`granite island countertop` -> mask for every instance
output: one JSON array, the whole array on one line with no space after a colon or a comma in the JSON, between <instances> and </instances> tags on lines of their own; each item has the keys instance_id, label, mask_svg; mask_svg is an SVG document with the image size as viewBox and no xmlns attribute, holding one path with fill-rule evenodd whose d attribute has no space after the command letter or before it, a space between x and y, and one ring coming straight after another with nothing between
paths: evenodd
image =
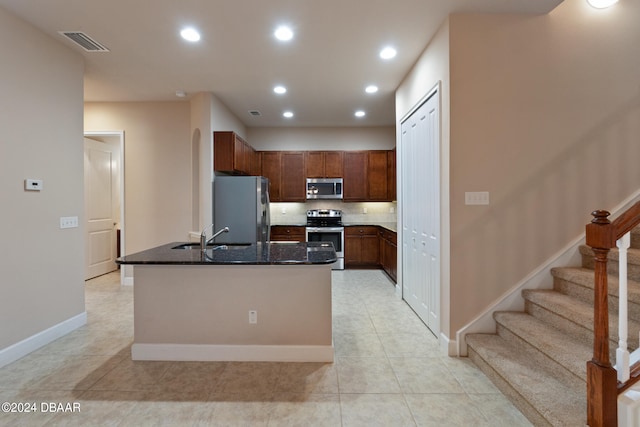
<instances>
[{"instance_id":1,"label":"granite island countertop","mask_svg":"<svg viewBox=\"0 0 640 427\"><path fill-rule=\"evenodd\" d=\"M330 264L337 260L336 253L332 244L324 242L283 242L262 244L226 245L217 244L209 247L204 254L199 248L198 243L174 242L118 258L116 263L126 265L255 265L291 265Z\"/></svg>"},{"instance_id":2,"label":"granite island countertop","mask_svg":"<svg viewBox=\"0 0 640 427\"><path fill-rule=\"evenodd\" d=\"M397 222L371 222L359 221L343 221L343 226L347 227L350 226L378 226L386 229L389 231L397 233ZM288 227L306 227L306 223L275 223L271 226Z\"/></svg>"}]
</instances>

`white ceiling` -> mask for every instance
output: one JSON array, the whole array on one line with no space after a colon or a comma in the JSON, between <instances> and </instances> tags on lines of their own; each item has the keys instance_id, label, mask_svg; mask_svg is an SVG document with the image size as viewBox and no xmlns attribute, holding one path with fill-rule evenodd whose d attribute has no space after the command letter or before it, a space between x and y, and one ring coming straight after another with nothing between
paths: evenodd
<instances>
[{"instance_id":1,"label":"white ceiling","mask_svg":"<svg viewBox=\"0 0 640 427\"><path fill-rule=\"evenodd\" d=\"M145 101L176 100L175 90L185 90L188 96L203 91L211 91L249 127L274 126L385 126L394 124L394 92L447 15L454 12L519 13L547 13L563 0L167 0L0 0L0 5L83 55L86 62L85 101ZM88 53L63 38L57 31L82 31L110 49L109 53ZM291 25L296 33L294 40L284 44L273 38L274 27L283 23ZM198 44L189 44L179 37L179 30L186 25L198 27L203 38ZM399 53L394 60L386 62L378 58L379 49L388 44L395 46ZM271 91L276 84L286 85L288 92L281 97ZM381 90L375 95L366 94L363 89L369 84L376 84ZM286 109L296 112L294 119L283 119L282 112ZM353 117L356 109L364 109L368 114L360 119ZM256 109L263 114L253 118L247 111Z\"/></svg>"}]
</instances>

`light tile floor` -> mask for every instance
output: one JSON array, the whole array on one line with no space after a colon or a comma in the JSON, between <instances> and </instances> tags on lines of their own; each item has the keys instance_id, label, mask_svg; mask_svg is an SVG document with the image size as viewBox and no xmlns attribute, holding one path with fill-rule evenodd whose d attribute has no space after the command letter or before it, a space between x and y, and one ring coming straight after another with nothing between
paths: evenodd
<instances>
[{"instance_id":1,"label":"light tile floor","mask_svg":"<svg viewBox=\"0 0 640 427\"><path fill-rule=\"evenodd\" d=\"M112 273L86 282L86 301L88 324L0 370L0 402L36 403L37 413L0 413L0 426L80 426L97 425L120 426L377 426L501 426L510 427L531 425L522 415L468 359L446 357L439 351L437 340L404 302L396 298L394 288L383 272L375 270L333 271L333 304L335 363L150 362L130 360L130 351L133 335L133 288L119 286L119 273ZM42 403L79 403L81 412L71 413L42 412Z\"/></svg>"}]
</instances>

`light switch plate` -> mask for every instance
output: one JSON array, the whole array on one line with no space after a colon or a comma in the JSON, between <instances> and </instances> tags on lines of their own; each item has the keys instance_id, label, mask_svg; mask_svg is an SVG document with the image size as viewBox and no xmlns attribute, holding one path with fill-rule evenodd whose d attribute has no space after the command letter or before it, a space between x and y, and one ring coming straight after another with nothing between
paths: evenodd
<instances>
[{"instance_id":1,"label":"light switch plate","mask_svg":"<svg viewBox=\"0 0 640 427\"><path fill-rule=\"evenodd\" d=\"M60 229L75 228L79 227L78 221L78 217L76 216L73 216L69 217L60 217Z\"/></svg>"},{"instance_id":2,"label":"light switch plate","mask_svg":"<svg viewBox=\"0 0 640 427\"><path fill-rule=\"evenodd\" d=\"M489 205L489 192L465 192L465 205Z\"/></svg>"}]
</instances>

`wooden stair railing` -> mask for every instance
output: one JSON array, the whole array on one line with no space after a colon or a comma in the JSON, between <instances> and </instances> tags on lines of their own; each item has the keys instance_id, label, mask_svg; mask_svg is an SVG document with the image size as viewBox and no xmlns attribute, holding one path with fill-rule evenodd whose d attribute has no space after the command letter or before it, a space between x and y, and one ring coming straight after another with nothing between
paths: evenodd
<instances>
[{"instance_id":1,"label":"wooden stair railing","mask_svg":"<svg viewBox=\"0 0 640 427\"><path fill-rule=\"evenodd\" d=\"M587 362L587 422L590 427L617 427L617 396L640 379L637 373L640 368L637 363L630 370L637 375L631 375L630 379L624 382L617 381L617 372L611 364L609 354L609 328L607 262L608 254L611 249L616 247L616 242L640 223L640 202L639 201L613 221L609 220L609 212L602 210L592 212L593 220L586 227L586 244L592 248L594 253L595 286L594 291L594 350L592 360Z\"/></svg>"}]
</instances>

